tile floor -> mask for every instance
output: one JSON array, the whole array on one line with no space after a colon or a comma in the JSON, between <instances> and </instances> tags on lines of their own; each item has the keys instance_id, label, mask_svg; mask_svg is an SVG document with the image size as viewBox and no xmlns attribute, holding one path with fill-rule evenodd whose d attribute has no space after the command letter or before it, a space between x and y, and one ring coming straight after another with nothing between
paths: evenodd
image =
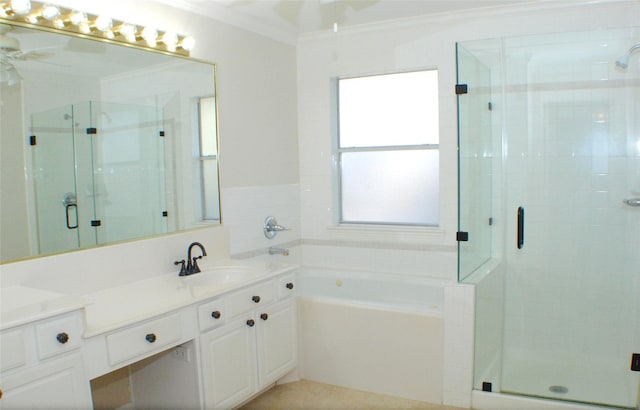
<instances>
[{"instance_id":1,"label":"tile floor","mask_svg":"<svg viewBox=\"0 0 640 410\"><path fill-rule=\"evenodd\" d=\"M303 380L295 382L278 385L243 406L240 410L312 410L391 409L453 410L459 410L458 408L393 397L335 386Z\"/></svg>"}]
</instances>

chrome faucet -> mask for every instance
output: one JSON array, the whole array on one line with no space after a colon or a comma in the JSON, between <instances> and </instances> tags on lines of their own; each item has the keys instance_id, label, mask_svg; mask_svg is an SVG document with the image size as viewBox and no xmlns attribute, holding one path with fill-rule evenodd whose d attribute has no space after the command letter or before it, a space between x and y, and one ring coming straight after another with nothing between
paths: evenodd
<instances>
[{"instance_id":1,"label":"chrome faucet","mask_svg":"<svg viewBox=\"0 0 640 410\"><path fill-rule=\"evenodd\" d=\"M184 259L174 262L174 265L182 265L178 276L185 276L201 272L201 271L197 263L197 260L202 258L207 255L206 251L204 247L200 242L194 242L189 245L188 249L186 267L185 265L185 261ZM192 250L195 246L199 247L201 251L201 255L196 257L192 257Z\"/></svg>"}]
</instances>

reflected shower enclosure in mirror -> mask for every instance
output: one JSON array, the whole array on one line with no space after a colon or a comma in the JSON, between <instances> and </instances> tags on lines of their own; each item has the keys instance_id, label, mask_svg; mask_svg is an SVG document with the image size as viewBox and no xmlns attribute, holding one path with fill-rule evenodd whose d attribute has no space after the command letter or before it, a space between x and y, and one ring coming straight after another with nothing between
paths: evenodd
<instances>
[{"instance_id":1,"label":"reflected shower enclosure in mirror","mask_svg":"<svg viewBox=\"0 0 640 410\"><path fill-rule=\"evenodd\" d=\"M217 100L215 92L215 65L188 58L17 25L0 18L0 262L4 262L173 232L220 222L217 145Z\"/></svg>"}]
</instances>

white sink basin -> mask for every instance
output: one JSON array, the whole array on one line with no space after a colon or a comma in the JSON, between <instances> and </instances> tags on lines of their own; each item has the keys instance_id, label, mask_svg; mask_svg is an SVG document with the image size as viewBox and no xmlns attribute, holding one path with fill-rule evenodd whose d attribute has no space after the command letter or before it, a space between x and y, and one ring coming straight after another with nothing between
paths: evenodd
<instances>
[{"instance_id":1,"label":"white sink basin","mask_svg":"<svg viewBox=\"0 0 640 410\"><path fill-rule=\"evenodd\" d=\"M219 286L246 280L253 278L263 273L253 267L243 266L214 266L205 268L202 272L184 277L182 279L185 284L196 287L201 286Z\"/></svg>"}]
</instances>

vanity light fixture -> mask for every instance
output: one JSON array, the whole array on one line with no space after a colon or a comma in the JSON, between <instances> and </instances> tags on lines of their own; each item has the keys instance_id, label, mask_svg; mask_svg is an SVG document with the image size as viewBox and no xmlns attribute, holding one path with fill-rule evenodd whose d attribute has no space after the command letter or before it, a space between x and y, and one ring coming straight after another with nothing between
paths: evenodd
<instances>
[{"instance_id":1,"label":"vanity light fixture","mask_svg":"<svg viewBox=\"0 0 640 410\"><path fill-rule=\"evenodd\" d=\"M92 15L80 10L68 9L47 3L43 3L27 0L0 0L0 22L6 19L8 23L30 27L39 27L59 31L77 33L90 37L112 42L132 44L141 47L189 57L196 41L190 36L182 36L170 31L159 31L152 27L138 27L129 23L112 19L104 15Z\"/></svg>"}]
</instances>

